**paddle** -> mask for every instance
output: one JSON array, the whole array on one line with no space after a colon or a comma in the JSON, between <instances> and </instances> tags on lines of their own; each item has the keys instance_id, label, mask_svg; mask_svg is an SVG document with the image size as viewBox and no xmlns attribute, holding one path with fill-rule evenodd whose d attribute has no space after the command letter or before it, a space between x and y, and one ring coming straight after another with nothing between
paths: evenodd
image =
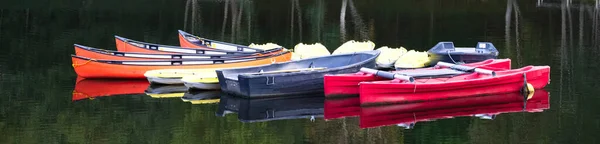
<instances>
[{"instance_id":1,"label":"paddle","mask_svg":"<svg viewBox=\"0 0 600 144\"><path fill-rule=\"evenodd\" d=\"M398 74L393 73L385 71L375 70L376 69L364 68L364 67L359 70L362 72L372 74L385 78L392 79L399 79L411 82L414 82L415 79L411 76L409 76Z\"/></svg>"},{"instance_id":2,"label":"paddle","mask_svg":"<svg viewBox=\"0 0 600 144\"><path fill-rule=\"evenodd\" d=\"M309 68L293 69L284 70L270 71L254 73L249 73L254 75L267 74L279 73L294 72L306 71L321 70L326 69L326 67L318 67L314 68Z\"/></svg>"},{"instance_id":3,"label":"paddle","mask_svg":"<svg viewBox=\"0 0 600 144\"><path fill-rule=\"evenodd\" d=\"M497 74L494 71L480 68L472 67L468 66L460 65L444 62L439 62L435 65L447 67L451 69L468 72L474 72L479 73L486 74L494 76Z\"/></svg>"}]
</instances>

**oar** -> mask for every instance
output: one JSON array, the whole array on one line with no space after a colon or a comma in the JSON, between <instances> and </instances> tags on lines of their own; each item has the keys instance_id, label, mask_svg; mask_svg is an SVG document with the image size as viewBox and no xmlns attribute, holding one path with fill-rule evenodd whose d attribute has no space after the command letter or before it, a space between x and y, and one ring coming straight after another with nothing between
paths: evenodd
<instances>
[{"instance_id":1,"label":"oar","mask_svg":"<svg viewBox=\"0 0 600 144\"><path fill-rule=\"evenodd\" d=\"M363 68L360 69L360 71L365 73L374 74L374 75L390 79L398 79L407 81L412 82L414 82L415 79L413 77L399 74L392 73L390 72L377 70L363 67Z\"/></svg>"},{"instance_id":2,"label":"oar","mask_svg":"<svg viewBox=\"0 0 600 144\"><path fill-rule=\"evenodd\" d=\"M438 62L437 65L440 66L448 67L455 70L463 71L468 72L473 71L477 73L487 74L489 75L496 76L496 73L494 71L480 68L472 67L468 66L460 65L444 62Z\"/></svg>"}]
</instances>

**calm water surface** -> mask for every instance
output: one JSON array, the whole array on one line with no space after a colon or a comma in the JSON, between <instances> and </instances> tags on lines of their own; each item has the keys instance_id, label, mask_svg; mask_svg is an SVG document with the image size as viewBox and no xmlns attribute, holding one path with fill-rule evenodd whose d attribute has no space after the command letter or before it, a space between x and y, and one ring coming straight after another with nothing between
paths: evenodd
<instances>
[{"instance_id":1,"label":"calm water surface","mask_svg":"<svg viewBox=\"0 0 600 144\"><path fill-rule=\"evenodd\" d=\"M261 0L245 1L225 0L221 1L201 0L106 0L100 1L84 0L80 1L29 1L0 2L0 65L0 143L305 143L598 143L600 130L600 101L598 84L600 37L600 11L593 0L574 1L570 4L549 1L539 4L532 0L513 1L463 0L438 1L430 0L419 1L303 0ZM208 38L242 44L273 42L289 48L300 42L308 43L321 42L331 50L348 40L368 39L380 46L402 47L424 51L440 41L454 41L456 46L473 46L479 41L491 41L501 51L500 58L512 58L513 68L529 65L551 65L551 84L545 88L549 96L549 109L535 113L520 112L498 114L492 121L475 117L458 117L418 123L411 130L394 125L385 125L364 129L359 127L359 117L354 116L324 121L322 113L329 101L317 98L253 101L224 97L217 103L206 101L202 104L191 104L176 96L186 97L220 95L212 93L182 93L178 87L149 87L145 81L78 80L69 60L75 43L94 47L115 50L114 35L152 43L178 45L177 32L178 28ZM149 93L171 91L180 94L162 95ZM307 115L295 117L293 113L315 113L314 117ZM291 115L291 119L266 119L282 117Z\"/></svg>"}]
</instances>

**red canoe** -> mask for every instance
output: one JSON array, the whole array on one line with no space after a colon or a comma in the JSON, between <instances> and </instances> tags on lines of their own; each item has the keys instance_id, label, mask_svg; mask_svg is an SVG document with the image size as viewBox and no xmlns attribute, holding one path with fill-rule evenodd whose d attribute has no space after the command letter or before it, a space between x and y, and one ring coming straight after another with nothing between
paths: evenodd
<instances>
[{"instance_id":1,"label":"red canoe","mask_svg":"<svg viewBox=\"0 0 600 144\"><path fill-rule=\"evenodd\" d=\"M156 44L149 43L137 41L118 36L115 36L115 40L118 51L123 52L139 52L143 53L164 54L186 53L191 54L255 54L266 53L274 51L279 51L284 48L275 48L267 50L258 49L240 45L235 45L223 48L223 46L216 48L211 48L201 47L193 48L173 46ZM229 50L234 48L234 50Z\"/></svg>"},{"instance_id":2,"label":"red canoe","mask_svg":"<svg viewBox=\"0 0 600 144\"><path fill-rule=\"evenodd\" d=\"M93 99L97 97L104 97L121 95L132 94L143 94L145 89L149 86L149 82L146 80L121 80L99 79L86 79L78 77L75 85L75 89L73 90L72 101L76 101L86 99Z\"/></svg>"},{"instance_id":3,"label":"red canoe","mask_svg":"<svg viewBox=\"0 0 600 144\"><path fill-rule=\"evenodd\" d=\"M503 113L526 112L540 112L550 107L549 102L549 96L547 91L543 90L534 91L533 97L525 102L523 96L519 92L463 98L448 100L433 101L418 103L392 105L376 107L363 107L360 112L360 128L368 128L399 124L402 125L413 125L417 122L422 121L430 121L438 119L442 119L465 116L485 116L483 118L490 116L494 117L499 114Z\"/></svg>"},{"instance_id":4,"label":"red canoe","mask_svg":"<svg viewBox=\"0 0 600 144\"><path fill-rule=\"evenodd\" d=\"M357 96L332 99L326 99L324 103L324 119L327 120L337 119L341 118L357 116L360 115L361 108L360 105L360 100L358 96L359 95L355 95Z\"/></svg>"},{"instance_id":5,"label":"red canoe","mask_svg":"<svg viewBox=\"0 0 600 144\"><path fill-rule=\"evenodd\" d=\"M445 99L476 95L515 92L520 91L524 86L525 76L527 83L532 85L534 89L539 89L544 87L549 83L550 77L550 66L527 66L522 68L509 70L497 71L495 76L477 73L465 74L453 77L436 78L426 79L418 79L413 82L398 80L363 82L360 83L360 101L362 106L385 104L405 103Z\"/></svg>"},{"instance_id":6,"label":"red canoe","mask_svg":"<svg viewBox=\"0 0 600 144\"><path fill-rule=\"evenodd\" d=\"M162 60L142 61L134 60L136 61L110 60L99 60L73 55L72 56L72 61L75 72L80 76L86 78L145 78L144 74L146 71L160 69L220 69L236 67L256 66L270 64L276 62L288 62L291 58L291 53L288 51L287 51L272 55L253 58L227 58L204 60L174 60L170 59Z\"/></svg>"},{"instance_id":7,"label":"red canoe","mask_svg":"<svg viewBox=\"0 0 600 144\"><path fill-rule=\"evenodd\" d=\"M255 57L266 56L278 53L282 51L275 51L268 53L251 55L247 54L153 54L149 53L129 52L123 52L107 50L94 48L81 45L75 44L75 54L78 56L85 57L93 59L121 60L146 60L169 59L208 59L231 58L251 58Z\"/></svg>"},{"instance_id":8,"label":"red canoe","mask_svg":"<svg viewBox=\"0 0 600 144\"><path fill-rule=\"evenodd\" d=\"M372 74L357 72L358 73L346 74L339 74L335 75L329 74L324 76L324 91L326 97L344 97L350 95L355 95L359 94L359 83L365 81L370 81L385 80L384 78L378 77ZM511 59L489 59L484 61L474 63L462 64L465 66L475 67L482 68L498 70L511 69ZM435 69L439 69L443 67L431 67L429 68L425 68L409 70L402 70L405 71L426 70Z\"/></svg>"}]
</instances>

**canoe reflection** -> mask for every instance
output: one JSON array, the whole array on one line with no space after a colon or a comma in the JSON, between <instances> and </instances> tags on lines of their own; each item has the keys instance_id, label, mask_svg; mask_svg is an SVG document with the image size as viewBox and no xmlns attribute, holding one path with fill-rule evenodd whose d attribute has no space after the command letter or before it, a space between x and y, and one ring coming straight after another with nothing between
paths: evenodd
<instances>
[{"instance_id":1,"label":"canoe reflection","mask_svg":"<svg viewBox=\"0 0 600 144\"><path fill-rule=\"evenodd\" d=\"M530 99L526 101L523 95L519 93L512 93L463 98L457 99L405 104L393 105L374 107L362 107L360 114L360 128L367 128L391 125L396 125L411 129L418 121L432 121L432 120L466 116L472 116L484 119L494 119L499 114L503 113L526 112L540 112L549 108L549 93L542 89L536 91Z\"/></svg>"},{"instance_id":2,"label":"canoe reflection","mask_svg":"<svg viewBox=\"0 0 600 144\"><path fill-rule=\"evenodd\" d=\"M154 98L179 98L184 96L184 93L188 91L188 88L184 85L183 84L177 85L170 85L154 84L150 84L145 91L146 95L150 96Z\"/></svg>"},{"instance_id":3,"label":"canoe reflection","mask_svg":"<svg viewBox=\"0 0 600 144\"><path fill-rule=\"evenodd\" d=\"M143 94L145 89L147 88L149 84L147 80L126 80L104 79L85 79L78 77L72 95L72 101L77 101L85 99L93 99L97 97L105 97L122 95L133 94Z\"/></svg>"},{"instance_id":4,"label":"canoe reflection","mask_svg":"<svg viewBox=\"0 0 600 144\"><path fill-rule=\"evenodd\" d=\"M353 95L355 96L351 96L342 98L327 98L324 103L324 119L327 120L337 119L341 118L359 116L361 111L359 95Z\"/></svg>"},{"instance_id":5,"label":"canoe reflection","mask_svg":"<svg viewBox=\"0 0 600 144\"><path fill-rule=\"evenodd\" d=\"M252 99L242 98L226 94L222 94L218 109L216 113L217 116L224 116L230 113L238 113L238 119L242 122L258 122L289 119L309 118L312 120L317 117L323 117L323 109L324 97L323 93L316 93L318 94L293 95L282 97L268 98Z\"/></svg>"},{"instance_id":6,"label":"canoe reflection","mask_svg":"<svg viewBox=\"0 0 600 144\"><path fill-rule=\"evenodd\" d=\"M185 93L183 97L181 97L182 101L187 102L189 102L193 104L209 104L218 103L220 100L221 91L207 91L190 89L190 90Z\"/></svg>"}]
</instances>

